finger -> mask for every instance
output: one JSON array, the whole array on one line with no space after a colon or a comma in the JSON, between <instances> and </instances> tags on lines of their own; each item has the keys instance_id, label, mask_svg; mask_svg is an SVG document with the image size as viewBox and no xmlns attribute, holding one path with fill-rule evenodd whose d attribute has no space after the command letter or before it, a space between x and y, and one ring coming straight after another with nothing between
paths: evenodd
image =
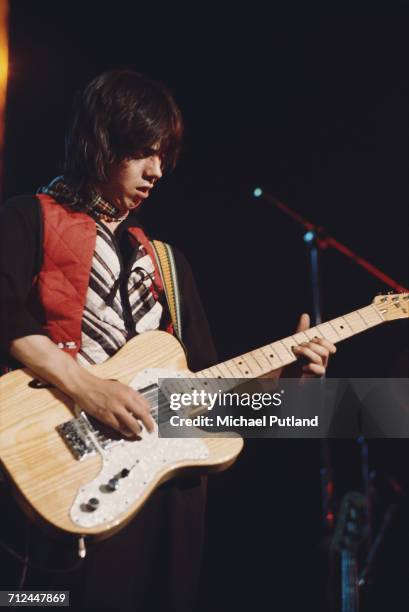
<instances>
[{"instance_id":1,"label":"finger","mask_svg":"<svg viewBox=\"0 0 409 612\"><path fill-rule=\"evenodd\" d=\"M306 346L299 345L299 346L294 348L293 350L297 357L304 357L310 360L311 362L316 363L321 365L323 362L323 357L319 354Z\"/></svg>"},{"instance_id":2,"label":"finger","mask_svg":"<svg viewBox=\"0 0 409 612\"><path fill-rule=\"evenodd\" d=\"M150 404L139 394L135 397L131 398L131 401L127 401L125 408L132 414L134 418L140 419L146 428L148 432L152 432L154 429L154 425L155 423L152 417L150 412L151 408ZM143 402L140 400L144 400Z\"/></svg>"},{"instance_id":3,"label":"finger","mask_svg":"<svg viewBox=\"0 0 409 612\"><path fill-rule=\"evenodd\" d=\"M308 342L302 342L297 346L309 348L314 351L320 354L320 355L324 355L328 356L329 354L329 350L323 345L314 340L312 340Z\"/></svg>"},{"instance_id":4,"label":"finger","mask_svg":"<svg viewBox=\"0 0 409 612\"><path fill-rule=\"evenodd\" d=\"M309 329L310 325L310 318L308 313L303 313L300 318L297 325L296 332L300 332Z\"/></svg>"},{"instance_id":5,"label":"finger","mask_svg":"<svg viewBox=\"0 0 409 612\"><path fill-rule=\"evenodd\" d=\"M97 416L89 413L100 421L114 430L127 437L135 434L124 426L114 413L105 411L102 413L99 412Z\"/></svg>"},{"instance_id":6,"label":"finger","mask_svg":"<svg viewBox=\"0 0 409 612\"><path fill-rule=\"evenodd\" d=\"M139 405L145 410L149 413L151 412L151 404L140 392L132 390L132 397L138 406Z\"/></svg>"},{"instance_id":7,"label":"finger","mask_svg":"<svg viewBox=\"0 0 409 612\"><path fill-rule=\"evenodd\" d=\"M140 423L134 415L130 413L124 408L120 408L117 414L118 418L120 421L121 432L128 436L133 435L139 436L142 430L142 427Z\"/></svg>"},{"instance_id":8,"label":"finger","mask_svg":"<svg viewBox=\"0 0 409 612\"><path fill-rule=\"evenodd\" d=\"M328 351L332 354L334 354L337 350L336 346L332 343L324 338L315 337L312 341L321 345L328 349Z\"/></svg>"},{"instance_id":9,"label":"finger","mask_svg":"<svg viewBox=\"0 0 409 612\"><path fill-rule=\"evenodd\" d=\"M307 374L312 374L318 376L323 376L325 373L325 366L314 363L309 364L302 367L302 371L306 373Z\"/></svg>"},{"instance_id":10,"label":"finger","mask_svg":"<svg viewBox=\"0 0 409 612\"><path fill-rule=\"evenodd\" d=\"M299 346L308 348L322 357L323 361L328 361L329 357L329 350L325 347L313 341L312 341L308 343L303 343Z\"/></svg>"}]
</instances>

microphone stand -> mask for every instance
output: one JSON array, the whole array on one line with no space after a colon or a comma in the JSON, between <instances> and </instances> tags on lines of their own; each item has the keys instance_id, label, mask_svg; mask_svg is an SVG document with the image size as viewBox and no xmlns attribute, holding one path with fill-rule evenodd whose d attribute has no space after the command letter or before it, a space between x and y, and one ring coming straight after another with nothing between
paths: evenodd
<instances>
[{"instance_id":1,"label":"microphone stand","mask_svg":"<svg viewBox=\"0 0 409 612\"><path fill-rule=\"evenodd\" d=\"M404 287L367 260L354 253L351 249L333 237L329 235L323 227L317 226L305 218L272 195L258 187L253 190L254 197L263 199L271 203L278 209L304 227L306 232L304 239L307 243L312 240L316 240L317 245L320 250L331 247L337 250L363 268L373 276L388 286L396 293L403 292L409 292L408 288Z\"/></svg>"},{"instance_id":2,"label":"microphone stand","mask_svg":"<svg viewBox=\"0 0 409 612\"><path fill-rule=\"evenodd\" d=\"M323 227L315 225L297 212L267 192L258 187L253 190L254 197L263 199L272 204L284 214L291 218L305 229L304 242L309 246L313 310L313 322L316 326L322 322L320 284L319 279L319 255L325 248L332 247L387 285L396 292L408 292L408 290L371 263L355 253L345 245L328 234ZM321 441L322 465L320 471L322 496L323 524L326 531L332 531L335 515L333 471L331 461L331 455L328 440L324 438ZM366 516L368 528L368 536L369 548L372 540L371 531L371 487L368 457L368 445L364 437L360 435L358 442L361 447L362 475L364 493L366 500ZM358 587L364 583L362 576Z\"/></svg>"},{"instance_id":3,"label":"microphone stand","mask_svg":"<svg viewBox=\"0 0 409 612\"><path fill-rule=\"evenodd\" d=\"M331 532L334 526L335 516L335 494L330 446L327 438L322 438L320 442L321 452L321 464L320 471L322 506L322 521L324 534L327 535ZM319 265L319 257L322 246L316 232L309 228L304 235L304 241L309 248L312 296L313 311L312 312L312 320L314 327L322 323L321 298L320 288ZM329 569L328 580L328 586L334 583L335 568L334 557L330 548L328 551L328 565ZM321 388L321 404L324 404L324 391L325 379L323 376L320 382ZM327 595L329 604L331 605L331 593L332 589L328 588Z\"/></svg>"},{"instance_id":4,"label":"microphone stand","mask_svg":"<svg viewBox=\"0 0 409 612\"><path fill-rule=\"evenodd\" d=\"M323 517L323 525L329 532L333 528L335 514L334 509L334 487L329 445L326 438L322 438L321 441L322 466L320 470L322 495ZM313 311L312 313L313 325L316 326L322 323L321 302L319 271L319 254L322 247L316 233L313 230L309 229L304 235L304 242L309 246L312 293ZM324 377L321 384L324 385ZM320 397L323 398L323 392Z\"/></svg>"}]
</instances>

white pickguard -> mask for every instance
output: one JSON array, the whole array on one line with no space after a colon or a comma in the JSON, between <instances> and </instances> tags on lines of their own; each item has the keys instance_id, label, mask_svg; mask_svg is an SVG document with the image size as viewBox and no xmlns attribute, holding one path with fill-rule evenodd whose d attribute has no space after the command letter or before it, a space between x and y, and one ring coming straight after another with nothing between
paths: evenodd
<instances>
[{"instance_id":1,"label":"white pickguard","mask_svg":"<svg viewBox=\"0 0 409 612\"><path fill-rule=\"evenodd\" d=\"M134 441L123 440L111 448L102 451L102 469L96 478L81 488L71 508L70 517L76 525L86 528L90 528L114 521L131 506L142 497L146 490L164 468L175 466L181 462L189 461L189 463L206 459L210 454L205 441L199 438L159 438L156 425L155 430L149 434L144 428L140 440ZM152 384L157 384L160 378L186 378L188 373L159 369L143 370L131 381L130 386L137 390ZM107 493L106 488L107 482L125 468L129 470L129 475L119 479L117 489ZM92 511L86 510L88 502L93 498L98 500L98 507Z\"/></svg>"}]
</instances>

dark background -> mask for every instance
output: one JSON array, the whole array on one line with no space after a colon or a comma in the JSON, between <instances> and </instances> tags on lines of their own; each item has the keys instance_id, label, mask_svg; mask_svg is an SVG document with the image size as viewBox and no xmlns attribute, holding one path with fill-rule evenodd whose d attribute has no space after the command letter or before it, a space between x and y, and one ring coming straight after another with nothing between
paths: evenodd
<instances>
[{"instance_id":1,"label":"dark background","mask_svg":"<svg viewBox=\"0 0 409 612\"><path fill-rule=\"evenodd\" d=\"M5 197L33 191L60 172L65 128L74 93L97 74L110 68L131 67L163 81L172 89L187 122L185 146L179 167L156 188L143 213L146 225L159 236L180 247L192 262L221 360L292 333L300 312L311 311L309 261L301 228L264 201L251 196L254 187L261 186L328 231L404 286L409 286L407 242L408 85L406 75L408 5L406 1L331 3L291 2L214 3L178 2L61 2L13 0L10 4L10 69L6 128ZM320 448L318 441L250 441L234 469L211 479L202 603L204 609L248 603L257 608L286 612L300 609L300 602L316 610L328 610L325 596L327 568L321 519ZM363 334L341 345L328 373L333 376L407 376L407 321L398 321ZM327 249L320 258L323 312L325 320L369 303L376 293L389 288L341 255ZM374 566L373 585L365 593L367 609L406 610L408 557L406 521L398 516L385 538ZM378 522L390 501L392 476L407 492L407 445L380 441L369 445L371 467L376 473ZM331 442L337 497L347 490L361 487L359 449L355 441Z\"/></svg>"}]
</instances>

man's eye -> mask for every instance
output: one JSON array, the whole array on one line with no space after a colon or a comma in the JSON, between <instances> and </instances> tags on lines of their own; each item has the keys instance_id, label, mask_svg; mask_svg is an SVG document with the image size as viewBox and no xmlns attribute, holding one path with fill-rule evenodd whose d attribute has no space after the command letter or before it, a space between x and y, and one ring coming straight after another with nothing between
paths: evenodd
<instances>
[{"instance_id":1,"label":"man's eye","mask_svg":"<svg viewBox=\"0 0 409 612\"><path fill-rule=\"evenodd\" d=\"M158 150L148 148L144 148L134 154L134 158L137 159L141 159L150 157L158 154Z\"/></svg>"}]
</instances>

